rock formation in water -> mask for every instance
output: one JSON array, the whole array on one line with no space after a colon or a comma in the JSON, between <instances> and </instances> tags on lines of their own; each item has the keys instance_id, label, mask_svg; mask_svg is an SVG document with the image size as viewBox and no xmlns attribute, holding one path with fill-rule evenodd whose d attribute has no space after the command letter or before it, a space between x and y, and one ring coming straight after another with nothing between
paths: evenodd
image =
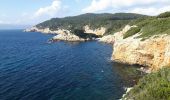
<instances>
[{"instance_id":1,"label":"rock formation in water","mask_svg":"<svg viewBox=\"0 0 170 100\"><path fill-rule=\"evenodd\" d=\"M75 42L78 41L87 41L89 39L84 39L77 36L73 34L60 34L55 36L51 39L54 41L60 40L63 41Z\"/></svg>"}]
</instances>

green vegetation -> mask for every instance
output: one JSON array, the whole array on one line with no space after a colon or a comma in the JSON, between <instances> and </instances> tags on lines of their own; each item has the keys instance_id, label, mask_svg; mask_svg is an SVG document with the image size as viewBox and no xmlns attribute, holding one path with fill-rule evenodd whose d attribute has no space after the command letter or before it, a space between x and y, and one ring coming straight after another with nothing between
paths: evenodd
<instances>
[{"instance_id":1,"label":"green vegetation","mask_svg":"<svg viewBox=\"0 0 170 100\"><path fill-rule=\"evenodd\" d=\"M139 32L140 32L141 28L137 27L134 27L132 28L128 31L126 32L128 33L124 34L123 38L126 38L135 34Z\"/></svg>"},{"instance_id":2,"label":"green vegetation","mask_svg":"<svg viewBox=\"0 0 170 100\"><path fill-rule=\"evenodd\" d=\"M130 99L135 100L170 100L170 68L164 68L162 69L157 72L149 74L143 77L133 89L128 93L126 93L128 94L124 97L127 98L127 100L132 100Z\"/></svg>"},{"instance_id":3,"label":"green vegetation","mask_svg":"<svg viewBox=\"0 0 170 100\"><path fill-rule=\"evenodd\" d=\"M163 13L157 16L157 18L165 18L170 17L170 12L166 12L164 13Z\"/></svg>"},{"instance_id":4,"label":"green vegetation","mask_svg":"<svg viewBox=\"0 0 170 100\"><path fill-rule=\"evenodd\" d=\"M86 25L88 25L91 27L89 28L95 29L103 27L107 28L106 29L106 34L110 34L120 30L122 28L130 22L131 20L143 17L147 17L144 15L129 13L124 13L108 14L110 13L96 14L88 13L86 14L85 14L77 16L61 18L54 18L44 22L37 25L35 26L41 29L42 28L50 28L52 30L63 29L70 30L75 34L74 32L78 30L82 33L83 33L84 29L82 28ZM80 31L81 30L83 31Z\"/></svg>"},{"instance_id":5,"label":"green vegetation","mask_svg":"<svg viewBox=\"0 0 170 100\"><path fill-rule=\"evenodd\" d=\"M140 29L140 33L143 33L138 37L140 38L144 38L142 39L148 38L155 35L166 34L170 34L170 17L167 17L169 13L168 14L162 13L164 14L161 14L156 17L148 17L135 20L134 19L131 23L130 21L130 25L137 25L138 27L138 29L133 30L135 31L129 30L124 36L124 38L126 38L139 32ZM158 16L164 16L164 18L158 18ZM165 16L166 15L166 18Z\"/></svg>"}]
</instances>

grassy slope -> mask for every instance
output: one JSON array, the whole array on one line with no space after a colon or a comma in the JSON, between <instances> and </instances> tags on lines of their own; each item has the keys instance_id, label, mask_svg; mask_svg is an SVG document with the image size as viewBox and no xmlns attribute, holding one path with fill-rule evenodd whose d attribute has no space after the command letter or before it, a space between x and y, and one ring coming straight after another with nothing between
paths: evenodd
<instances>
[{"instance_id":1,"label":"grassy slope","mask_svg":"<svg viewBox=\"0 0 170 100\"><path fill-rule=\"evenodd\" d=\"M142 78L138 83L125 97L126 99L127 97L127 100L131 99L134 100L170 100L170 68L166 68L162 69L157 72L149 74Z\"/></svg>"},{"instance_id":2,"label":"grassy slope","mask_svg":"<svg viewBox=\"0 0 170 100\"><path fill-rule=\"evenodd\" d=\"M156 17L150 17L141 19L137 19L137 20L131 22L130 24L133 25L137 25L138 27L130 29L124 36L124 38L126 38L135 34L139 32L142 33L139 37L140 38L148 38L154 35L165 34L170 34L170 13L166 13L168 12L161 14Z\"/></svg>"}]
</instances>

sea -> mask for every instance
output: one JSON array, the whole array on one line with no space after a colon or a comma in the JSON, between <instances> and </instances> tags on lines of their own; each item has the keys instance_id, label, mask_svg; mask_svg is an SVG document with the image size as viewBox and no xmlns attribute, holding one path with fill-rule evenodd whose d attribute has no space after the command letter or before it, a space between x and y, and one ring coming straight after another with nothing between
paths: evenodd
<instances>
[{"instance_id":1,"label":"sea","mask_svg":"<svg viewBox=\"0 0 170 100\"><path fill-rule=\"evenodd\" d=\"M127 87L133 86L142 75L137 66L133 66L122 64L120 64L110 60L112 54L113 48L111 44L101 43L97 41L79 42L62 42L64 41L51 42L47 41L54 36L52 35L46 35L41 33L35 32L23 32L23 30L0 30L0 100L119 100L125 92Z\"/></svg>"}]
</instances>

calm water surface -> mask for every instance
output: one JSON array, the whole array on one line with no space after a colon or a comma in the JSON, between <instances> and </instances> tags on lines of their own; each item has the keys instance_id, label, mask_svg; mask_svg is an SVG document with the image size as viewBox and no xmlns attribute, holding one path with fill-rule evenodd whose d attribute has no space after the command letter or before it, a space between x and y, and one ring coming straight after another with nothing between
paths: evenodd
<instances>
[{"instance_id":1,"label":"calm water surface","mask_svg":"<svg viewBox=\"0 0 170 100\"><path fill-rule=\"evenodd\" d=\"M124 87L132 85L134 80L138 79L136 68L131 67L124 65L118 64L110 61L112 50L112 46L107 44L100 43L95 41L90 42L74 43L63 42L47 43L47 40L53 36L49 35L45 35L38 33L25 33L20 30L1 30L0 33L0 100L115 100L120 99L124 92Z\"/></svg>"}]
</instances>

